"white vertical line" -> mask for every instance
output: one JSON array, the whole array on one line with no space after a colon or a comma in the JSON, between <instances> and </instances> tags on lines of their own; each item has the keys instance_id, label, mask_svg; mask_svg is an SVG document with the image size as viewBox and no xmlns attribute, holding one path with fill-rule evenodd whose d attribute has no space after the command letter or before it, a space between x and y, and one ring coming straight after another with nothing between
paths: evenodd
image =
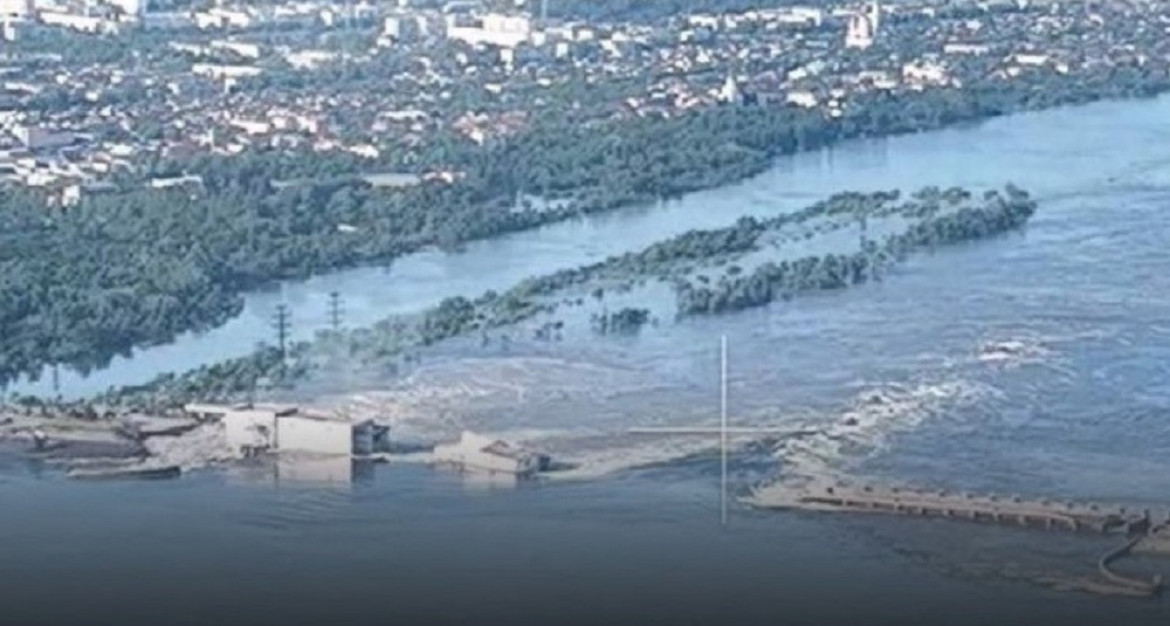
<instances>
[{"instance_id":1,"label":"white vertical line","mask_svg":"<svg viewBox=\"0 0 1170 626\"><path fill-rule=\"evenodd\" d=\"M727 392L727 338L724 334L721 339L721 463L721 522L726 525L727 519L728 439Z\"/></svg>"}]
</instances>

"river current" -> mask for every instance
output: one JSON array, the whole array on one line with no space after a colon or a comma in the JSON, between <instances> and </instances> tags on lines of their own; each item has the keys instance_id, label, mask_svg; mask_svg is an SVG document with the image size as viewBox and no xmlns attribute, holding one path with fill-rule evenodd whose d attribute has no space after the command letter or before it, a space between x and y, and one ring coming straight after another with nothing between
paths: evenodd
<instances>
[{"instance_id":1,"label":"river current","mask_svg":"<svg viewBox=\"0 0 1170 626\"><path fill-rule=\"evenodd\" d=\"M483 408L453 426L516 432L571 456L576 451L601 480L486 492L411 465L379 467L343 489L297 489L266 476L241 483L213 473L158 485L78 486L13 468L0 476L0 574L23 581L0 594L48 602L55 588L77 594L75 606L46 606L43 623L88 624L78 606L98 615L122 612L146 620L153 606L167 606L167 624L222 622L262 606L273 622L329 616L321 604L345 605L349 620L392 608L407 618L446 608L482 618L552 620L565 605L579 606L581 620L638 614L646 624L685 612L699 621L734 610L763 624L783 610L792 623L843 621L864 602L872 623L900 623L945 607L986 618L971 623L1020 623L1097 618L1127 623L1166 623L1164 604L1100 599L1015 582L1086 576L1109 541L919 521L845 519L734 510L726 529L718 524L718 461L702 455L712 442L626 441L620 429L636 424L713 424L718 410L718 337L727 334L731 345L731 416L737 423L817 430L735 454L733 490L769 474L838 472L918 485L1131 503L1169 511L1170 282L1164 249L1170 230L1170 98L1034 112L952 130L849 144L780 160L771 171L735 186L690 195L677 201L473 244L461 255L416 254L384 269L358 269L249 295L245 314L216 331L140 352L88 377L62 372L62 393L82 394L239 354L270 335L269 315L282 299L290 304L301 338L327 326L327 293L342 292L348 326L365 325L391 313L417 311L445 297L506 288L520 279L625 252L692 228L725 226L744 214L767 216L800 208L835 191L959 185L979 189L1014 183L1034 193L1040 210L1022 233L914 257L877 284L716 318L664 322L633 337L599 338L578 322L556 343L519 342L504 356L546 376L544 391L588 378L578 370L557 379L556 366L588 363L609 393L572 393ZM457 342L426 355L428 366L399 385L467 380L469 345ZM649 291L628 295L668 318L671 303ZM48 377L16 389L49 394ZM669 460L663 467L613 473L604 471ZM131 606L113 600L137 594L153 600ZM1170 572L1170 562L1137 564ZM614 445L577 445L610 438Z\"/></svg>"}]
</instances>

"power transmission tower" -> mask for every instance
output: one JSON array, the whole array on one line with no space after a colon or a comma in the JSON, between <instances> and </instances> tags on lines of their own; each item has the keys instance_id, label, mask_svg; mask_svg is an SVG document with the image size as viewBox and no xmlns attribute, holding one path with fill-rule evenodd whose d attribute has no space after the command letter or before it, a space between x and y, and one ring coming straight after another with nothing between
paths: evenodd
<instances>
[{"instance_id":1,"label":"power transmission tower","mask_svg":"<svg viewBox=\"0 0 1170 626\"><path fill-rule=\"evenodd\" d=\"M337 332L341 329L343 313L341 297L338 291L334 291L329 294L329 315L332 331Z\"/></svg>"},{"instance_id":2,"label":"power transmission tower","mask_svg":"<svg viewBox=\"0 0 1170 626\"><path fill-rule=\"evenodd\" d=\"M287 341L289 336L290 322L290 313L287 305L282 303L277 306L277 310L274 321L274 327L277 331L278 345L282 361L287 357Z\"/></svg>"}]
</instances>

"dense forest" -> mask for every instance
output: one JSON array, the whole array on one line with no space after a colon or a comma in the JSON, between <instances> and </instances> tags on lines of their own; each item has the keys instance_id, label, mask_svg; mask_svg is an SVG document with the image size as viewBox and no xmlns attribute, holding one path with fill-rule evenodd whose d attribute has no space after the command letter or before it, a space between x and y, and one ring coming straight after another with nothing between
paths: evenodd
<instances>
[{"instance_id":1,"label":"dense forest","mask_svg":"<svg viewBox=\"0 0 1170 626\"><path fill-rule=\"evenodd\" d=\"M582 123L567 117L539 116L526 133L482 146L437 139L421 161L446 164L467 174L454 184L430 183L393 191L373 188L355 179L351 157L271 152L155 164L156 173L190 172L204 176L204 193L145 191L92 197L67 213L49 213L36 197L6 190L0 200L0 380L56 362L93 369L133 347L168 341L181 332L216 326L240 311L240 293L275 279L298 277L361 264L386 263L398 256L433 244L451 250L462 243L638 202L645 202L732 182L765 170L775 156L827 146L844 139L919 131L1013 112L1109 97L1149 95L1170 87L1165 72L1132 65L1081 77L1081 83L1038 77L971 84L963 88L860 96L841 118L831 118L815 110L769 105L711 108L672 118L643 117ZM526 207L516 200L521 192L565 201L554 208ZM273 180L304 179L310 183L274 189Z\"/></svg>"},{"instance_id":2,"label":"dense forest","mask_svg":"<svg viewBox=\"0 0 1170 626\"><path fill-rule=\"evenodd\" d=\"M552 316L560 304L581 305L581 295L592 290L598 301L605 298L599 284L632 283L653 279L676 282L681 314L718 313L762 304L812 290L839 288L865 281L876 267L889 265L916 250L991 236L1023 225L1037 207L1025 191L1009 186L1003 192L991 191L977 198L966 189L926 187L904 196L898 192L840 193L792 214L763 220L744 218L729 227L688 232L632 253L615 256L605 261L526 280L501 294L490 290L476 298L453 297L418 315L386 319L371 327L324 335L314 342L293 345L286 360L273 348L177 376L170 373L140 387L118 389L93 400L98 404L155 410L193 400L236 400L270 384L296 384L320 365L322 353L343 360L347 368L382 367L408 357L418 348L456 337L480 334L485 342L492 341L492 330L507 332L507 327L542 314ZM826 256L784 263L764 263L746 274L729 267L726 276L715 284L695 285L684 278L775 244L768 236L788 231L799 239L799 229L825 223L842 227L882 216L909 220L909 227L878 242L869 241L859 254ZM647 308L628 307L612 312L604 311L589 318L592 329L601 334L632 334L653 321ZM563 324L555 319L536 330L538 336L558 332Z\"/></svg>"}]
</instances>

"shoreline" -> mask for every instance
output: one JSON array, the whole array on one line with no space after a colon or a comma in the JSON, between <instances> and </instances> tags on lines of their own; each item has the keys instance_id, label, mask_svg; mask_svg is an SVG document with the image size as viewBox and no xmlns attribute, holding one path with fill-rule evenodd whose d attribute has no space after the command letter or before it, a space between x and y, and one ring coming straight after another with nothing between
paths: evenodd
<instances>
[{"instance_id":1,"label":"shoreline","mask_svg":"<svg viewBox=\"0 0 1170 626\"><path fill-rule=\"evenodd\" d=\"M868 132L860 121L876 115L872 108L889 104L862 104L848 126L819 114L810 114L812 123L821 125L829 135L809 145L797 145L794 149L774 144L759 162L727 167L734 176L711 185L690 185L684 189L661 194L658 201L681 195L729 187L769 172L778 158L827 149L855 140L895 137L926 132L937 132L958 127L973 127L996 118L1113 101L1129 101L1164 97L1170 89L1170 79L1165 76L1144 77L1140 80L1084 86L1081 91L1063 90L1046 96L1054 100L1037 104L1026 99L1032 94L1025 80L1009 82L1006 102L999 107L986 110L977 108L987 96L979 92L991 90L996 85L976 85L958 90L939 89L888 97L895 101L919 102L928 111L936 100L944 108L931 120L911 120L879 133ZM513 220L490 232L460 240L460 245L538 229L581 216L603 215L616 211L653 205L640 201L596 208L570 207L556 211L542 211L525 220ZM423 250L426 246L402 251L381 259L372 259L357 263L347 262L330 265L328 270L299 274L284 274L242 289L240 285L233 286L232 297L238 299L249 293L268 289L284 280L311 280L336 272L377 266ZM92 369L103 369L117 355L112 352L55 365L70 368L80 365ZM131 350L169 345L189 330L178 329L165 340L153 340L127 347ZM33 375L41 376L55 364L38 360L32 369L13 373L12 379L17 380ZM697 120L727 114L717 109L696 112L689 117ZM220 316L211 328L217 328L239 316L238 312L227 317ZM966 97L956 103L945 99L950 91ZM698 180L695 172L687 171L679 180ZM941 114L951 109L953 120ZM688 120L684 117L672 121L680 123ZM769 110L761 105L757 111Z\"/></svg>"},{"instance_id":2,"label":"shoreline","mask_svg":"<svg viewBox=\"0 0 1170 626\"><path fill-rule=\"evenodd\" d=\"M565 307L584 307L585 291L601 283L590 297L602 301L608 292L617 292L640 283L665 285L696 269L720 269L719 263L774 249L776 243L765 236L779 229L821 219L854 221L861 217L871 221L903 215L908 220L900 234L890 234L850 257L855 262L845 263L840 255L816 253L777 264L761 263L757 269L774 269L751 283L765 282L767 299L785 299L856 286L876 268L897 265L920 243L944 247L997 236L1003 228L1014 229L1026 222L1036 206L1028 194L1008 184L1006 196L997 189L986 189L981 195L959 188L931 191L927 188L899 193L838 193L795 212L766 220L740 219L733 226L716 229L697 229L654 242L646 248L585 265L525 279L502 293L490 290L473 298L451 297L415 315L386 318L368 327L332 333L291 345L283 358L278 348L267 348L243 357L207 365L191 371L166 373L142 384L117 388L64 406L107 405L158 414L189 401L236 402L246 400L266 386L279 393L292 392L337 355L339 350L348 349L348 359L375 368L391 366L426 348L457 337L480 335L487 341L492 333L525 331L524 324ZM766 304L735 297L733 310ZM557 320L550 320L539 331L549 335L560 332ZM17 403L56 405L38 398L20 398ZM677 306L685 294L677 290L675 317L688 312Z\"/></svg>"}]
</instances>

